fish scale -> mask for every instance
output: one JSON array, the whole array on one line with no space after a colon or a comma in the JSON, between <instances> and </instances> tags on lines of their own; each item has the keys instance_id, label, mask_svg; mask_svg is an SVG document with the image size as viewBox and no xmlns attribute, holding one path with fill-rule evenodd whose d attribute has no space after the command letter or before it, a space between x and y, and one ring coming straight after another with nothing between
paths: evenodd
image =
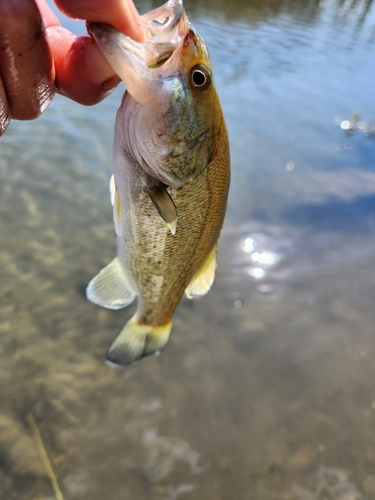
<instances>
[{"instance_id":1,"label":"fish scale","mask_svg":"<svg viewBox=\"0 0 375 500\"><path fill-rule=\"evenodd\" d=\"M133 198L140 200L133 205L138 217L129 217L134 222L126 227L124 239L119 239L118 245L125 245L124 240L132 241L128 250L120 248L121 260L136 284L143 301L139 301L138 315L142 324L165 325L171 317L185 290L192 278L214 246L219 236L225 210L222 200L226 198L229 181L229 171L226 167L228 160L228 151L223 148L217 153L204 172L197 177L193 182L178 190L171 190L171 195L177 207L178 219L176 235L172 235L146 196L138 196L141 183L131 176L139 174L139 168L129 166L126 170L129 174L127 181L129 189L133 191ZM151 276L167 276L164 285L158 294L149 284ZM224 127L221 132L222 139L221 144L226 145L226 131Z\"/></svg>"}]
</instances>

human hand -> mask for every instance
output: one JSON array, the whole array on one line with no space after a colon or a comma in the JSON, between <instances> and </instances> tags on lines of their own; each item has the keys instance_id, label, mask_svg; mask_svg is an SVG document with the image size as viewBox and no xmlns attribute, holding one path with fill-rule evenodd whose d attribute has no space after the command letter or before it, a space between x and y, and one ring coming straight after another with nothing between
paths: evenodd
<instances>
[{"instance_id":1,"label":"human hand","mask_svg":"<svg viewBox=\"0 0 375 500\"><path fill-rule=\"evenodd\" d=\"M120 80L103 56L91 37L87 35L77 37L60 25L55 15L44 0L0 0L0 137L6 129L11 119L28 120L38 117L49 105L56 91L82 104L91 105L100 102L116 87ZM138 18L138 14L132 0L59 0L55 0L59 9L68 16L94 22L104 22L112 25L135 40L142 40L143 35Z\"/></svg>"}]
</instances>

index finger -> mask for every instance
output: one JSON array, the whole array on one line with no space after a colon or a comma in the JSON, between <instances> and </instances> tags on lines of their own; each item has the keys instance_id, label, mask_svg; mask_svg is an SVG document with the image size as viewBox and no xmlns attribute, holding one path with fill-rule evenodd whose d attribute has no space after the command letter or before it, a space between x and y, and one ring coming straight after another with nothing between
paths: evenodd
<instances>
[{"instance_id":1,"label":"index finger","mask_svg":"<svg viewBox=\"0 0 375 500\"><path fill-rule=\"evenodd\" d=\"M116 75L91 37L87 35L78 37L61 26L57 18L48 5L45 0L35 0L42 18L55 67L55 82L58 92L82 104L89 105L95 104L100 101L110 93L120 80Z\"/></svg>"},{"instance_id":2,"label":"index finger","mask_svg":"<svg viewBox=\"0 0 375 500\"><path fill-rule=\"evenodd\" d=\"M128 36L134 40L140 42L144 42L144 34L137 10L132 0L81 0L78 2L75 0L55 0L56 4L63 13L70 17L83 19L90 22L102 22L111 25L121 32Z\"/></svg>"}]
</instances>

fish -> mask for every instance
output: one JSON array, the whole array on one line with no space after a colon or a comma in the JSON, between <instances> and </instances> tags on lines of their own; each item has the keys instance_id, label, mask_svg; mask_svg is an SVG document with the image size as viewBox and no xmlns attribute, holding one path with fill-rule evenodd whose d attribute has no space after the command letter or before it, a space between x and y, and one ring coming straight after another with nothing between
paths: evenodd
<instances>
[{"instance_id":1,"label":"fish","mask_svg":"<svg viewBox=\"0 0 375 500\"><path fill-rule=\"evenodd\" d=\"M172 316L184 293L189 298L197 298L207 294L215 278L217 244L225 216L230 179L230 160L228 134L218 94L214 84L211 64L206 43L189 21L181 0L169 0L166 4L139 17L144 34L144 42L134 41L108 24L88 23L88 31L114 70L124 82L126 90L116 116L113 152L113 175L110 186L117 243L117 257L94 277L87 286L86 297L93 303L109 309L120 309L130 305L137 296L137 308L135 313L111 344L107 354L107 363L116 366L127 366L146 356L159 354L168 342L172 326Z\"/></svg>"}]
</instances>

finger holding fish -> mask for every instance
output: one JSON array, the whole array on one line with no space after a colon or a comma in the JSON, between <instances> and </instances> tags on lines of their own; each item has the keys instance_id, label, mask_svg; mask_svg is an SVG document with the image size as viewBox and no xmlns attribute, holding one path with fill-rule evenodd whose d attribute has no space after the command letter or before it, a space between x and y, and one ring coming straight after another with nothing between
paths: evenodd
<instances>
[{"instance_id":1,"label":"finger holding fish","mask_svg":"<svg viewBox=\"0 0 375 500\"><path fill-rule=\"evenodd\" d=\"M134 40L140 42L144 42L144 35L138 12L132 0L81 0L78 2L75 0L55 0L56 4L63 13L69 17L85 20L91 22L105 23L110 25L130 37Z\"/></svg>"},{"instance_id":2,"label":"finger holding fish","mask_svg":"<svg viewBox=\"0 0 375 500\"><path fill-rule=\"evenodd\" d=\"M55 55L60 92L82 104L90 105L102 100L116 87L120 80L116 73L90 36L72 37L70 41L60 29L49 31L49 39ZM63 13L70 17L91 21L109 23L128 36L139 41L143 40L143 30L140 25L138 12L131 0L83 0L79 2L67 0L55 0L56 4Z\"/></svg>"},{"instance_id":3,"label":"finger holding fish","mask_svg":"<svg viewBox=\"0 0 375 500\"><path fill-rule=\"evenodd\" d=\"M84 35L78 37L60 25L56 17L44 0L36 0L39 9L42 17L50 50L52 55L56 74L55 84L58 92L82 104L91 105L101 101L116 87L120 80L90 36ZM114 4L108 5L109 9L101 2L93 0L92 2L76 2L80 9L79 14L82 19L100 18L104 16L110 23L113 19ZM131 17L131 8L123 12L123 21L122 26L126 32L134 33L133 24L137 22ZM63 1L55 3L64 11L66 6ZM116 0L117 5L122 3Z\"/></svg>"},{"instance_id":4,"label":"finger holding fish","mask_svg":"<svg viewBox=\"0 0 375 500\"><path fill-rule=\"evenodd\" d=\"M89 105L95 104L102 100L116 87L120 80L92 38L87 35L77 36L61 26L57 18L45 0L14 0L0 2L0 42L2 50L0 57L0 136L4 133L11 119L28 120L36 118L46 109L53 98L56 91L82 104ZM138 23L138 14L131 0L123 0L75 2L60 0L61 8L69 12L69 5L79 9L79 18L113 23L126 34L141 40L143 33Z\"/></svg>"}]
</instances>

